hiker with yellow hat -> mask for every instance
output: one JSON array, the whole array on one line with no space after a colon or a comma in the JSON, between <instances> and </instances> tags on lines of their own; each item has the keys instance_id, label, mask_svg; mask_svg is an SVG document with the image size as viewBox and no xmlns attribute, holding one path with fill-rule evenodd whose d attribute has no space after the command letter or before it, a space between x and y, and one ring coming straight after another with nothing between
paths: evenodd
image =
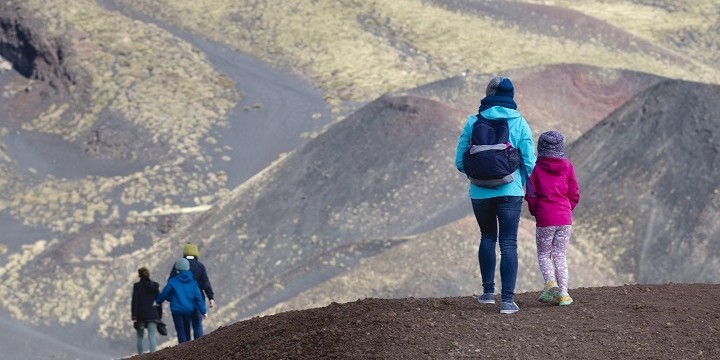
<instances>
[{"instance_id":1,"label":"hiker with yellow hat","mask_svg":"<svg viewBox=\"0 0 720 360\"><path fill-rule=\"evenodd\" d=\"M199 252L197 246L189 241L183 248L183 258L188 260L191 272L195 281L196 281L200 290L203 300L207 297L209 308L214 308L215 306L214 293L206 271L205 265L199 261ZM198 311L196 311L192 318L191 324L186 324L186 334L190 335L190 327L192 327L192 338L195 339L204 335L202 324L203 315ZM168 280L176 276L176 272L174 268L172 268Z\"/></svg>"}]
</instances>

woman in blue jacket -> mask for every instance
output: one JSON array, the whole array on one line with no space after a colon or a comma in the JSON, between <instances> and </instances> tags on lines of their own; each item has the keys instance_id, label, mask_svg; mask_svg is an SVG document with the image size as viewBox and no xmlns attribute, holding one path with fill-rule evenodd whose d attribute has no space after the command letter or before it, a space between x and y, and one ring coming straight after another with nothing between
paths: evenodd
<instances>
[{"instance_id":1,"label":"woman in blue jacket","mask_svg":"<svg viewBox=\"0 0 720 360\"><path fill-rule=\"evenodd\" d=\"M170 307L179 344L190 340L190 334L186 331L189 329L193 314L197 311L204 317L207 317L207 311L204 300L201 294L197 283L194 279L191 271L189 261L184 258L179 258L175 264L175 270L178 274L171 278L156 299L156 303L160 304L167 299L170 303Z\"/></svg>"},{"instance_id":2,"label":"woman in blue jacket","mask_svg":"<svg viewBox=\"0 0 720 360\"><path fill-rule=\"evenodd\" d=\"M491 121L507 121L509 132L509 143L520 151L521 162L512 182L492 188L480 187L470 182L469 194L475 216L481 231L481 238L478 255L483 287L483 293L477 298L481 304L495 304L495 286L494 279L496 263L496 244L499 240L501 256L500 271L502 286L500 312L504 314L511 314L520 310L514 300L514 291L517 275L518 262L517 249L517 234L523 198L525 194L524 186L535 165L536 157L534 151L532 132L527 122L517 110L517 106L514 100L514 86L508 77L494 77L487 86L486 95L481 101L479 113L482 117ZM463 165L463 155L471 146L473 126L478 119L478 115L470 115L458 140L455 163L458 170L465 173Z\"/></svg>"}]
</instances>

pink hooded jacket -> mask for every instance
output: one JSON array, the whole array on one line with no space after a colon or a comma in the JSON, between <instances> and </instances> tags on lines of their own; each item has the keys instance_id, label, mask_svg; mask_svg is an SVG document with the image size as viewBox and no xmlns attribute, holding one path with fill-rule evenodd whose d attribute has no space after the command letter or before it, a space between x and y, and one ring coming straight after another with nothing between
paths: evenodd
<instances>
[{"instance_id":1,"label":"pink hooded jacket","mask_svg":"<svg viewBox=\"0 0 720 360\"><path fill-rule=\"evenodd\" d=\"M572 163L567 158L538 157L535 167L530 177L525 198L528 203L530 212L536 219L537 227L572 225L572 211L578 203L580 197L579 188Z\"/></svg>"}]
</instances>

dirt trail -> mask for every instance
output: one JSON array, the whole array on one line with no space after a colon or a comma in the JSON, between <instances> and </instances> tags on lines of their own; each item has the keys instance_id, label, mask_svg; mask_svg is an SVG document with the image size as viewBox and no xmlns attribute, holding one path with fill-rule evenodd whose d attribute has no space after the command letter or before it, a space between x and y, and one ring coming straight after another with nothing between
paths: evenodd
<instances>
[{"instance_id":1,"label":"dirt trail","mask_svg":"<svg viewBox=\"0 0 720 360\"><path fill-rule=\"evenodd\" d=\"M213 171L223 170L228 176L228 188L234 188L267 166L281 154L296 149L307 141L301 134L317 131L333 120L325 102L323 94L301 78L294 75L274 69L255 58L195 34L189 33L172 25L126 9L112 0L97 0L98 4L108 10L117 11L128 17L163 28L177 37L191 44L205 54L214 67L231 78L235 82L237 89L245 95L242 100L230 114L230 129L214 129L219 143L208 146L207 153L211 153L214 148L228 146L233 149L230 153L231 161L215 160Z\"/></svg>"}]
</instances>

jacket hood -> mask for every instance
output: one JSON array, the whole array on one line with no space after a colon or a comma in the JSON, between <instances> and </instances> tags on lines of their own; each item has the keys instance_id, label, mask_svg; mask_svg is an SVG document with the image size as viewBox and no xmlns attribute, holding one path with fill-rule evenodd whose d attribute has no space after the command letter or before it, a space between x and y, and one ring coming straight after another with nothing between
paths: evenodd
<instances>
[{"instance_id":1,"label":"jacket hood","mask_svg":"<svg viewBox=\"0 0 720 360\"><path fill-rule=\"evenodd\" d=\"M189 283L193 281L194 281L192 273L190 270L182 270L173 278L177 278L181 283Z\"/></svg>"},{"instance_id":2,"label":"jacket hood","mask_svg":"<svg viewBox=\"0 0 720 360\"><path fill-rule=\"evenodd\" d=\"M538 157L537 160L536 165L548 173L554 175L558 175L563 173L567 170L568 163L567 159L561 158L542 157Z\"/></svg>"},{"instance_id":3,"label":"jacket hood","mask_svg":"<svg viewBox=\"0 0 720 360\"><path fill-rule=\"evenodd\" d=\"M504 107L500 106L494 106L490 108L479 113L485 118L491 120L508 119L517 118L521 116L517 110Z\"/></svg>"}]
</instances>

